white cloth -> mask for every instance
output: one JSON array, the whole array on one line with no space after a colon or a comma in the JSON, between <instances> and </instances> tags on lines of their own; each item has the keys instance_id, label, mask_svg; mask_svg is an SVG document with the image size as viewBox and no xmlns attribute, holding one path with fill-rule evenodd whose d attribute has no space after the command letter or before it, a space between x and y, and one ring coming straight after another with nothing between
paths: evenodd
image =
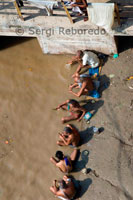
<instances>
[{"instance_id":1,"label":"white cloth","mask_svg":"<svg viewBox=\"0 0 133 200\"><path fill-rule=\"evenodd\" d=\"M63 198L65 197L58 196L59 199L64 200L70 200L65 198Z\"/></svg>"},{"instance_id":2,"label":"white cloth","mask_svg":"<svg viewBox=\"0 0 133 200\"><path fill-rule=\"evenodd\" d=\"M31 3L37 7L42 9L46 9L48 16L52 15L53 7L56 6L58 7L58 2L54 0L49 0L51 1L47 0L26 0L30 3Z\"/></svg>"},{"instance_id":3,"label":"white cloth","mask_svg":"<svg viewBox=\"0 0 133 200\"><path fill-rule=\"evenodd\" d=\"M114 21L114 7L115 9L114 3L92 3L88 4L87 10L89 19L90 22L100 27L103 27L107 32L110 31L113 25Z\"/></svg>"},{"instance_id":4,"label":"white cloth","mask_svg":"<svg viewBox=\"0 0 133 200\"><path fill-rule=\"evenodd\" d=\"M73 12L77 12L81 14L83 14L83 13L79 7L77 6L75 7L73 7L72 10Z\"/></svg>"},{"instance_id":5,"label":"white cloth","mask_svg":"<svg viewBox=\"0 0 133 200\"><path fill-rule=\"evenodd\" d=\"M91 67L91 68L95 68L98 67L99 63L100 63L99 59L96 54L90 51L84 51L84 54L82 58L82 62L83 66L88 65L92 66Z\"/></svg>"},{"instance_id":6,"label":"white cloth","mask_svg":"<svg viewBox=\"0 0 133 200\"><path fill-rule=\"evenodd\" d=\"M83 14L83 13L79 7L77 5L76 7L72 7L72 11L77 13L77 12L81 14ZM66 5L72 6L70 5L77 3L75 2L68 2L64 5L68 6Z\"/></svg>"}]
</instances>

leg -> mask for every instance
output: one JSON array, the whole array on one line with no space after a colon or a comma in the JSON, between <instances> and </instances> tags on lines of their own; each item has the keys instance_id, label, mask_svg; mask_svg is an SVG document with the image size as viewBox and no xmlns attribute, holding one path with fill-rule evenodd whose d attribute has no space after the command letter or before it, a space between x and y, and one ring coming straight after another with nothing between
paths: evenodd
<instances>
[{"instance_id":1,"label":"leg","mask_svg":"<svg viewBox=\"0 0 133 200\"><path fill-rule=\"evenodd\" d=\"M58 189L54 186L51 186L50 189L51 192L55 194L56 194L57 190Z\"/></svg>"},{"instance_id":2,"label":"leg","mask_svg":"<svg viewBox=\"0 0 133 200\"><path fill-rule=\"evenodd\" d=\"M81 63L77 68L76 72L75 73L75 74L80 72L82 67Z\"/></svg>"},{"instance_id":3,"label":"leg","mask_svg":"<svg viewBox=\"0 0 133 200\"><path fill-rule=\"evenodd\" d=\"M70 157L72 161L75 161L76 157L77 157L78 149L74 149L74 151L72 152Z\"/></svg>"},{"instance_id":4,"label":"leg","mask_svg":"<svg viewBox=\"0 0 133 200\"><path fill-rule=\"evenodd\" d=\"M75 120L79 118L79 114L75 113L72 113L70 116L66 117L64 117L61 119L62 123L65 123L70 121Z\"/></svg>"},{"instance_id":5,"label":"leg","mask_svg":"<svg viewBox=\"0 0 133 200\"><path fill-rule=\"evenodd\" d=\"M86 100L96 100L96 98L89 96L88 97L87 95Z\"/></svg>"},{"instance_id":6,"label":"leg","mask_svg":"<svg viewBox=\"0 0 133 200\"><path fill-rule=\"evenodd\" d=\"M60 146L66 146L64 142L60 140L56 142L58 143L57 144Z\"/></svg>"}]
</instances>

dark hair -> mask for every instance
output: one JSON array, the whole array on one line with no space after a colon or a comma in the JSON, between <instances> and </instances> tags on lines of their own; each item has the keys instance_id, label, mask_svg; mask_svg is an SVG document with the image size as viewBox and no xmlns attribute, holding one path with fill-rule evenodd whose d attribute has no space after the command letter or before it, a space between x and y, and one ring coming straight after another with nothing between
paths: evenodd
<instances>
[{"instance_id":1,"label":"dark hair","mask_svg":"<svg viewBox=\"0 0 133 200\"><path fill-rule=\"evenodd\" d=\"M72 129L69 127L65 127L64 130L65 132L71 134L72 133Z\"/></svg>"},{"instance_id":2,"label":"dark hair","mask_svg":"<svg viewBox=\"0 0 133 200\"><path fill-rule=\"evenodd\" d=\"M78 50L76 54L77 55L81 58L83 57L83 51L79 50Z\"/></svg>"},{"instance_id":3,"label":"dark hair","mask_svg":"<svg viewBox=\"0 0 133 200\"><path fill-rule=\"evenodd\" d=\"M55 158L56 156L59 160L63 160L63 158L64 156L62 151L56 151Z\"/></svg>"},{"instance_id":4,"label":"dark hair","mask_svg":"<svg viewBox=\"0 0 133 200\"><path fill-rule=\"evenodd\" d=\"M63 180L62 181L61 179L60 184L61 189L65 189L67 186L66 182Z\"/></svg>"},{"instance_id":5,"label":"dark hair","mask_svg":"<svg viewBox=\"0 0 133 200\"><path fill-rule=\"evenodd\" d=\"M74 106L79 106L79 105L78 101L74 100L75 99L70 99L69 102L69 104L72 104Z\"/></svg>"}]
</instances>

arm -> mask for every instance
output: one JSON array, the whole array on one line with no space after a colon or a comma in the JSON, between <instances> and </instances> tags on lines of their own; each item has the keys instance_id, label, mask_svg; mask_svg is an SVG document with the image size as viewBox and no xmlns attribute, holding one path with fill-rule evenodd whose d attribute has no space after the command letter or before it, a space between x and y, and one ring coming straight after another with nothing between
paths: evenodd
<instances>
[{"instance_id":1,"label":"arm","mask_svg":"<svg viewBox=\"0 0 133 200\"><path fill-rule=\"evenodd\" d=\"M74 91L69 91L69 92L78 97L80 97L82 94L86 86L86 83L84 81L82 84L82 87L78 93L72 92Z\"/></svg>"},{"instance_id":2,"label":"arm","mask_svg":"<svg viewBox=\"0 0 133 200\"><path fill-rule=\"evenodd\" d=\"M50 160L55 166L58 162L54 157L51 157Z\"/></svg>"},{"instance_id":3,"label":"arm","mask_svg":"<svg viewBox=\"0 0 133 200\"><path fill-rule=\"evenodd\" d=\"M76 4L76 3L71 5L72 7L76 7L77 6L81 8L86 8L87 6L87 4L85 0L82 0L82 3L80 4Z\"/></svg>"},{"instance_id":4,"label":"arm","mask_svg":"<svg viewBox=\"0 0 133 200\"><path fill-rule=\"evenodd\" d=\"M66 139L62 136L59 137L63 140L63 141L66 146L70 144L71 143L71 139L64 140Z\"/></svg>"},{"instance_id":5,"label":"arm","mask_svg":"<svg viewBox=\"0 0 133 200\"><path fill-rule=\"evenodd\" d=\"M78 75L80 71L82 71L80 70L86 66L82 65L81 61L76 71L72 76L73 77L75 77L77 73Z\"/></svg>"},{"instance_id":6,"label":"arm","mask_svg":"<svg viewBox=\"0 0 133 200\"><path fill-rule=\"evenodd\" d=\"M79 61L79 58L76 56L72 57L72 59L66 64L72 64Z\"/></svg>"},{"instance_id":7,"label":"arm","mask_svg":"<svg viewBox=\"0 0 133 200\"><path fill-rule=\"evenodd\" d=\"M70 91L79 84L75 83L69 86L69 91Z\"/></svg>"},{"instance_id":8,"label":"arm","mask_svg":"<svg viewBox=\"0 0 133 200\"><path fill-rule=\"evenodd\" d=\"M85 115L86 111L85 109L81 107L80 111L81 110L82 111L82 115L81 116L77 121L80 121L83 117Z\"/></svg>"},{"instance_id":9,"label":"arm","mask_svg":"<svg viewBox=\"0 0 133 200\"><path fill-rule=\"evenodd\" d=\"M58 106L56 109L56 110L60 109L63 105L65 105L70 101L68 100L63 103L59 105Z\"/></svg>"}]
</instances>

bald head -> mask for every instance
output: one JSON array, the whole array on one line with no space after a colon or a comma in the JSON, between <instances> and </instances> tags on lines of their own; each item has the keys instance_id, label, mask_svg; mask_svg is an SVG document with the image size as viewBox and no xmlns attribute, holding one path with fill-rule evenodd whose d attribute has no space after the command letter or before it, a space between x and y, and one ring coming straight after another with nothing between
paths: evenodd
<instances>
[{"instance_id":1,"label":"bald head","mask_svg":"<svg viewBox=\"0 0 133 200\"><path fill-rule=\"evenodd\" d=\"M83 52L80 50L78 50L76 54L77 57L81 59L83 56Z\"/></svg>"}]
</instances>

